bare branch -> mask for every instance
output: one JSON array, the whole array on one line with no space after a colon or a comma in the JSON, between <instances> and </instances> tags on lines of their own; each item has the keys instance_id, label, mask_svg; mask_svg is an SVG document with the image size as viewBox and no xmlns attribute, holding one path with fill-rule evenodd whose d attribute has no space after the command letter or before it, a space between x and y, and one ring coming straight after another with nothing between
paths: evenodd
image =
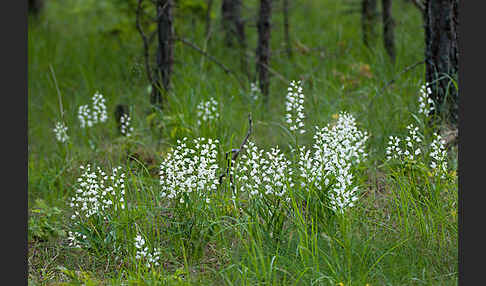
<instances>
[{"instance_id":1,"label":"bare branch","mask_svg":"<svg viewBox=\"0 0 486 286\"><path fill-rule=\"evenodd\" d=\"M420 0L410 0L412 3L413 4L422 12L420 13L425 13L425 4Z\"/></svg>"},{"instance_id":2,"label":"bare branch","mask_svg":"<svg viewBox=\"0 0 486 286\"><path fill-rule=\"evenodd\" d=\"M425 63L425 59L421 61L417 62L407 67L397 74L390 81L386 82L380 90L375 95L370 101L368 109L370 111L375 98L379 95L383 94L386 88L396 81L397 77L404 73L409 71L418 66Z\"/></svg>"},{"instance_id":3,"label":"bare branch","mask_svg":"<svg viewBox=\"0 0 486 286\"><path fill-rule=\"evenodd\" d=\"M263 67L269 71L271 73L277 76L279 79L288 84L290 81L282 75L276 71L274 70L264 63L261 63Z\"/></svg>"},{"instance_id":4,"label":"bare branch","mask_svg":"<svg viewBox=\"0 0 486 286\"><path fill-rule=\"evenodd\" d=\"M409 66L404 69L400 72L392 79L386 83L385 84L380 91L381 94L385 89L396 81L397 77L404 73L405 73L420 65L425 63L425 60L423 60L418 62L417 62L412 65Z\"/></svg>"},{"instance_id":5,"label":"bare branch","mask_svg":"<svg viewBox=\"0 0 486 286\"><path fill-rule=\"evenodd\" d=\"M242 83L235 72L227 67L212 56L197 46L193 43L184 38L176 37L175 40L177 40L192 48L200 53L215 63L222 68L225 73L230 74L234 77L243 89L246 89L245 85Z\"/></svg>"},{"instance_id":6,"label":"bare branch","mask_svg":"<svg viewBox=\"0 0 486 286\"><path fill-rule=\"evenodd\" d=\"M232 154L231 160L228 164L225 172L219 176L219 184L221 184L224 177L228 176L230 171L230 169L233 164L236 160L239 154L243 151L250 136L252 131L252 121L251 112L248 116L249 125L247 133L241 144L239 149L233 149L231 150ZM234 186L233 178L230 174L230 181L232 186ZM227 158L229 156L228 155L229 151L227 154Z\"/></svg>"}]
</instances>

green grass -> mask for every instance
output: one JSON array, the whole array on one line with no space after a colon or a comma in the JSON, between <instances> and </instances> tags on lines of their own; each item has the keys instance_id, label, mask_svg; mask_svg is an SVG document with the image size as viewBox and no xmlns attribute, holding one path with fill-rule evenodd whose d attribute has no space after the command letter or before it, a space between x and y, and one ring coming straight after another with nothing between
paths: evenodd
<instances>
[{"instance_id":1,"label":"green grass","mask_svg":"<svg viewBox=\"0 0 486 286\"><path fill-rule=\"evenodd\" d=\"M220 189L208 205L196 200L190 211L169 208L168 202L160 197L159 166L178 139L201 137L220 139L218 163L223 166L225 152L238 146L248 130L247 115L251 112L253 120L252 140L266 151L277 144L287 155L292 139L284 123L285 99L288 82L272 75L269 104L253 103L235 79L199 53L180 43L174 46L175 63L172 78L173 89L168 99L168 109L154 113L150 107L143 61L141 40L134 27L135 19L117 11L110 1L49 1L40 19L29 18L28 47L28 111L29 285L50 285L55 282L94 285L340 285L457 285L457 149L451 149L448 180L441 180L429 175L426 160L416 169L403 165L383 164L389 135L404 136L409 123L420 126L425 139L430 140L431 128L412 117L418 111L418 90L424 79L424 65L419 66L405 73L399 73L405 68L423 59L424 39L421 15L414 6L403 1L394 2L397 56L395 65L391 66L379 37L371 51L362 46L359 14L345 14L346 4L339 1L291 1L291 38L294 45L294 58L290 61L284 53L282 16L278 12L273 18L271 67L287 80L303 79L307 133L299 138L299 144L308 146L313 143L314 126L324 126L333 121L333 116L344 109L354 115L361 129L370 132L367 148L370 157L356 171L361 189L359 203L341 216L301 206L316 199L306 197L300 188L294 188L280 234L272 236L254 216L241 214L231 201L230 194ZM72 228L69 200L75 194L76 180L82 174L79 165L96 164L107 171L120 164L126 174L128 209L121 215L110 219L110 225L92 226L97 230L104 230L96 237L97 247L79 250L69 248L66 233ZM106 97L109 120L88 130L80 129L77 117L78 106L91 102L91 96L98 90ZM206 51L245 78L239 71L239 50L224 48L219 21L219 9L215 9L213 23L215 31ZM136 264L133 240L137 231L142 231L150 245L161 249L161 266L155 272ZM219 103L220 119L211 125L197 126L196 104L213 96ZM130 105L135 133L130 139L118 136L114 116L115 104ZM176 33L203 47L204 23L197 20L195 26L180 16L176 21ZM61 119L60 97L70 140L68 144L57 143L52 131L55 122ZM251 72L255 69L256 26L251 23L247 30ZM246 1L245 17L252 18L257 10L257 1ZM112 250L113 241L121 242L119 250ZM382 89L390 79L396 79L392 85ZM276 10L280 11L280 2L275 1ZM121 33L110 33L121 27Z\"/></svg>"}]
</instances>

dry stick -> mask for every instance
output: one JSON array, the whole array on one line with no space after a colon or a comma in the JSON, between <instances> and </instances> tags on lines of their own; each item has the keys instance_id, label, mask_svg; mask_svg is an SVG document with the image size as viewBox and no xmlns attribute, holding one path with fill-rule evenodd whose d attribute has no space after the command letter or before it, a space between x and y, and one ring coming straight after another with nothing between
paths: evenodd
<instances>
[{"instance_id":1,"label":"dry stick","mask_svg":"<svg viewBox=\"0 0 486 286\"><path fill-rule=\"evenodd\" d=\"M323 45L322 47L308 48L306 49L304 53L309 53L314 51L321 51L319 52L325 51L325 47ZM287 53L287 49L278 49L280 50L276 50L272 51L272 56L278 55L283 53ZM300 49L298 48L291 48L292 51L300 51Z\"/></svg>"},{"instance_id":2,"label":"dry stick","mask_svg":"<svg viewBox=\"0 0 486 286\"><path fill-rule=\"evenodd\" d=\"M174 40L178 40L202 54L215 63L223 69L225 73L230 74L235 77L235 78L240 85L243 89L246 89L244 85L240 80L235 72L228 68L223 64L197 46L191 42L183 38L176 37Z\"/></svg>"},{"instance_id":3,"label":"dry stick","mask_svg":"<svg viewBox=\"0 0 486 286\"><path fill-rule=\"evenodd\" d=\"M409 0L423 13L425 13L425 4L420 0Z\"/></svg>"},{"instance_id":4,"label":"dry stick","mask_svg":"<svg viewBox=\"0 0 486 286\"><path fill-rule=\"evenodd\" d=\"M274 70L264 63L261 63L263 66L265 68L270 72L275 75L284 82L288 84L291 81L287 79L282 75L276 71Z\"/></svg>"},{"instance_id":5,"label":"dry stick","mask_svg":"<svg viewBox=\"0 0 486 286\"><path fill-rule=\"evenodd\" d=\"M371 107L373 102L377 95L379 95L383 93L388 86L389 86L396 81L397 77L407 72L420 65L425 63L425 59L407 67L400 72L389 81L386 83L384 85L380 90L370 101L368 110L370 110Z\"/></svg>"},{"instance_id":6,"label":"dry stick","mask_svg":"<svg viewBox=\"0 0 486 286\"><path fill-rule=\"evenodd\" d=\"M64 118L64 114L62 102L61 93L57 83L56 77L53 69L51 64L49 64L49 67L52 74L55 85L57 92L59 100L59 104L61 116L61 119L63 122Z\"/></svg>"},{"instance_id":7,"label":"dry stick","mask_svg":"<svg viewBox=\"0 0 486 286\"><path fill-rule=\"evenodd\" d=\"M425 59L407 67L397 74L396 76L386 83L385 84L380 91L381 94L385 89L396 81L397 77L404 73L405 73L420 65L425 63Z\"/></svg>"},{"instance_id":8,"label":"dry stick","mask_svg":"<svg viewBox=\"0 0 486 286\"><path fill-rule=\"evenodd\" d=\"M234 149L230 152L232 152L232 157L230 162L229 162L225 172L219 176L219 184L223 183L222 182L222 179L228 175L230 170L230 166L232 166L232 162L235 162L237 158L240 153L244 148L251 134L252 130L252 120L251 113L249 113L248 116L249 123L249 127L246 135L244 139L241 144L239 149ZM233 177L231 175L230 177L230 181L233 187L234 187Z\"/></svg>"}]
</instances>

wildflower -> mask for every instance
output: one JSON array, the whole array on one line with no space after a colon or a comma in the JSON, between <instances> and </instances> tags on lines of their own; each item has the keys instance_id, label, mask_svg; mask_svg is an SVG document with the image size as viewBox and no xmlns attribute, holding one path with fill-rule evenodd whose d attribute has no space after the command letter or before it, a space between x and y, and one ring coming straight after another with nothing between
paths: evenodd
<instances>
[{"instance_id":1,"label":"wildflower","mask_svg":"<svg viewBox=\"0 0 486 286\"><path fill-rule=\"evenodd\" d=\"M156 248L154 248L150 252L148 246L146 246L144 238L139 234L135 237L134 241L135 239L134 245L136 249L136 253L135 258L138 260L143 260L148 268L155 267L160 265L159 261L160 259L160 250Z\"/></svg>"},{"instance_id":2,"label":"wildflower","mask_svg":"<svg viewBox=\"0 0 486 286\"><path fill-rule=\"evenodd\" d=\"M93 121L91 119L91 112L88 106L89 105L81 105L78 110L78 118L80 122L81 128L90 127L93 125Z\"/></svg>"},{"instance_id":3,"label":"wildflower","mask_svg":"<svg viewBox=\"0 0 486 286\"><path fill-rule=\"evenodd\" d=\"M426 116L430 115L431 113L434 109L434 103L430 96L432 92L427 82L426 84L421 86L420 90L419 101L419 111L417 111L421 114L423 114Z\"/></svg>"},{"instance_id":4,"label":"wildflower","mask_svg":"<svg viewBox=\"0 0 486 286\"><path fill-rule=\"evenodd\" d=\"M305 116L303 112L304 110L303 102L304 104L304 95L302 92L301 81L292 81L288 88L288 92L286 96L286 111L285 120L289 127L290 131L295 131L301 134L305 133L304 124L303 120Z\"/></svg>"},{"instance_id":5,"label":"wildflower","mask_svg":"<svg viewBox=\"0 0 486 286\"><path fill-rule=\"evenodd\" d=\"M162 163L160 168L160 182L162 189L161 196L170 199L177 199L180 203L184 203L184 194L189 194L193 193L207 202L210 202L207 196L209 191L213 191L217 189L218 179L216 172L218 166L216 161L218 140L199 138L193 139L194 148L187 147L187 137L182 140L177 140L178 146L169 153Z\"/></svg>"},{"instance_id":6,"label":"wildflower","mask_svg":"<svg viewBox=\"0 0 486 286\"><path fill-rule=\"evenodd\" d=\"M303 146L299 148L299 159L298 163L303 187L309 187L314 186L320 191L326 189L330 189L329 196L331 207L334 211L343 212L345 208L354 206L354 202L358 199L357 194L357 186L353 187L353 179L352 166L358 164L366 159L367 154L364 150L365 144L369 136L366 132L361 131L357 128L355 118L351 115L345 112L341 112L336 123L322 128L316 127L316 132L314 136L313 152L312 153Z\"/></svg>"},{"instance_id":7,"label":"wildflower","mask_svg":"<svg viewBox=\"0 0 486 286\"><path fill-rule=\"evenodd\" d=\"M247 192L250 198L261 198L265 196L274 196L283 198L287 200L288 187L294 186L291 179L290 161L285 158L285 156L278 147L272 148L270 152L265 152L257 147L253 142L249 141L246 146L247 150L246 154L242 154L242 159L240 163L237 167L236 176L236 180L241 183L240 191Z\"/></svg>"},{"instance_id":8,"label":"wildflower","mask_svg":"<svg viewBox=\"0 0 486 286\"><path fill-rule=\"evenodd\" d=\"M121 167L115 167L112 171L112 175L108 177L104 171L99 167L92 169L90 165L79 167L83 172L77 180L75 194L71 199L69 205L74 211L73 215L71 216L74 226L79 225L84 223L92 217L98 216L106 221L108 216L116 215L117 211L125 210L124 194L125 196L124 174L120 173ZM85 240L87 236L80 236L80 232L72 231L68 238L71 246L78 246L81 239Z\"/></svg>"},{"instance_id":9,"label":"wildflower","mask_svg":"<svg viewBox=\"0 0 486 286\"><path fill-rule=\"evenodd\" d=\"M121 127L121 133L126 136L129 137L130 137L133 131L133 127L131 126L130 125L131 119L129 115L127 114L123 114L120 119Z\"/></svg>"},{"instance_id":10,"label":"wildflower","mask_svg":"<svg viewBox=\"0 0 486 286\"><path fill-rule=\"evenodd\" d=\"M207 101L203 101L198 104L197 109L197 113L198 119L197 124L200 125L204 122L208 122L219 118L218 107L218 102L212 97Z\"/></svg>"},{"instance_id":11,"label":"wildflower","mask_svg":"<svg viewBox=\"0 0 486 286\"><path fill-rule=\"evenodd\" d=\"M431 159L430 168L439 172L442 173L441 177L444 177L447 172L447 153L445 147L445 142L439 134L435 133L433 134L434 138L431 144L430 143L431 151L429 155Z\"/></svg>"},{"instance_id":12,"label":"wildflower","mask_svg":"<svg viewBox=\"0 0 486 286\"><path fill-rule=\"evenodd\" d=\"M80 242L87 239L87 236L78 232L74 231L68 231L68 244L70 247L77 248L81 248L81 244Z\"/></svg>"},{"instance_id":13,"label":"wildflower","mask_svg":"<svg viewBox=\"0 0 486 286\"><path fill-rule=\"evenodd\" d=\"M99 122L105 122L107 119L107 112L105 102L105 100L102 94L101 95L98 91L93 95L92 99L93 103L92 104L93 106L92 117L95 124Z\"/></svg>"},{"instance_id":14,"label":"wildflower","mask_svg":"<svg viewBox=\"0 0 486 286\"><path fill-rule=\"evenodd\" d=\"M387 160L391 160L393 158L399 158L399 156L401 156L403 152L399 146L400 140L398 137L390 136L389 139L388 143L388 147L386 149Z\"/></svg>"},{"instance_id":15,"label":"wildflower","mask_svg":"<svg viewBox=\"0 0 486 286\"><path fill-rule=\"evenodd\" d=\"M81 128L90 127L100 122L102 123L106 121L108 117L104 98L102 94L96 92L92 98L92 109L87 105L83 105L79 107L78 112L78 119L80 120Z\"/></svg>"},{"instance_id":16,"label":"wildflower","mask_svg":"<svg viewBox=\"0 0 486 286\"><path fill-rule=\"evenodd\" d=\"M391 136L389 137L388 146L386 149L387 160L397 159L401 160L406 159L411 161L418 158L419 155L423 153L420 147L422 140L418 134L419 128L411 124L407 126L408 134L402 142L398 137Z\"/></svg>"},{"instance_id":17,"label":"wildflower","mask_svg":"<svg viewBox=\"0 0 486 286\"><path fill-rule=\"evenodd\" d=\"M62 122L60 121L58 122L57 122L55 127L53 130L55 134L56 138L59 142L63 143L69 140L69 136L67 134L68 127Z\"/></svg>"},{"instance_id":18,"label":"wildflower","mask_svg":"<svg viewBox=\"0 0 486 286\"><path fill-rule=\"evenodd\" d=\"M105 215L113 211L120 209L124 209L124 202L125 186L123 178L119 173L121 167L112 168L112 174L109 178L98 166L96 170L92 170L90 164L82 168L84 171L77 181L77 187L74 196L71 198L70 207L74 209L73 219L78 219L80 220L87 219L94 215Z\"/></svg>"},{"instance_id":19,"label":"wildflower","mask_svg":"<svg viewBox=\"0 0 486 286\"><path fill-rule=\"evenodd\" d=\"M261 92L257 84L252 82L251 84L250 82L250 97L253 101L257 101Z\"/></svg>"}]
</instances>

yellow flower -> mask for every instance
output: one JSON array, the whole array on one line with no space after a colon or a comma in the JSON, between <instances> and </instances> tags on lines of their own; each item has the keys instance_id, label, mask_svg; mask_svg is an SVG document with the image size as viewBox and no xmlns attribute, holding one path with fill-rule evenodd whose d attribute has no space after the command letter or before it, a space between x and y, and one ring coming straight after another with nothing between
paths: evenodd
<instances>
[{"instance_id":1,"label":"yellow flower","mask_svg":"<svg viewBox=\"0 0 486 286\"><path fill-rule=\"evenodd\" d=\"M338 119L339 117L340 116L336 113L337 114L333 114L332 117L334 119ZM342 283L341 281L340 283ZM338 283L338 285L339 285L339 284Z\"/></svg>"},{"instance_id":2,"label":"yellow flower","mask_svg":"<svg viewBox=\"0 0 486 286\"><path fill-rule=\"evenodd\" d=\"M339 286L344 286L344 283L340 282L336 285Z\"/></svg>"}]
</instances>

